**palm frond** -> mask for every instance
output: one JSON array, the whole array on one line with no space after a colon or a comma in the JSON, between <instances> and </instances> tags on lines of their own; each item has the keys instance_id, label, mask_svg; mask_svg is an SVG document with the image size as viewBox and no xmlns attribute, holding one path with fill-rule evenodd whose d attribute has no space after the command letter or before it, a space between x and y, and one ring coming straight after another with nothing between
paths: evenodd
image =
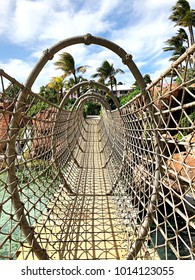
<instances>
[{"instance_id":1,"label":"palm frond","mask_svg":"<svg viewBox=\"0 0 195 280\"><path fill-rule=\"evenodd\" d=\"M87 65L85 65L77 67L76 72L84 74L82 73L85 73L87 70L87 68L91 67Z\"/></svg>"}]
</instances>

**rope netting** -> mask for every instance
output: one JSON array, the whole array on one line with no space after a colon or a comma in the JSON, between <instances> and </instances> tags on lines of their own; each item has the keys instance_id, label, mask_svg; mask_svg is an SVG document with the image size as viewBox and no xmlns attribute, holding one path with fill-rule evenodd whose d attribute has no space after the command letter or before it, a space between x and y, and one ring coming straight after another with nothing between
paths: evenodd
<instances>
[{"instance_id":1,"label":"rope netting","mask_svg":"<svg viewBox=\"0 0 195 280\"><path fill-rule=\"evenodd\" d=\"M195 259L195 108L194 45L156 81L123 107L119 107L110 90L103 87L98 91L95 83L89 81L85 95L81 96L70 111L65 110L66 99L58 106L51 103L26 88L3 71L0 72L1 85L0 130L0 259L7 259ZM83 118L83 106L89 99L102 104L102 117ZM118 109L111 111L104 94L109 94L115 101ZM70 91L76 91L78 85Z\"/></svg>"}]
</instances>

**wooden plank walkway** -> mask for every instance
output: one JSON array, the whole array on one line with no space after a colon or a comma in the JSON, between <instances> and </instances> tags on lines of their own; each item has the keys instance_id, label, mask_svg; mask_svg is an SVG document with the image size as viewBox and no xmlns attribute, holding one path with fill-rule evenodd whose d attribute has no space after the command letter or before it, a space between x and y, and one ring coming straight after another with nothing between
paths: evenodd
<instances>
[{"instance_id":1,"label":"wooden plank walkway","mask_svg":"<svg viewBox=\"0 0 195 280\"><path fill-rule=\"evenodd\" d=\"M104 259L125 259L127 254L128 238L129 231L127 232L121 216L119 216L116 204L113 200L113 196L108 196L107 193L111 187L111 183L106 168L102 168L106 160L103 153L99 152L102 150L101 142L99 141L98 120L88 120L89 124L86 136L86 141L83 145L83 152L79 151L79 147L74 151L74 155L82 167L77 169L76 176L73 178L71 173L75 167L74 161L70 162L66 173L67 181L71 178L72 186L77 193L73 195L68 195L62 188L56 195L56 200L48 205L48 216L44 216L40 218L35 226L35 230L38 240L43 248L45 248L51 259L71 260L74 259L85 260ZM19 250L19 254L18 259L36 259L36 257L32 252L28 245L24 244Z\"/></svg>"}]
</instances>

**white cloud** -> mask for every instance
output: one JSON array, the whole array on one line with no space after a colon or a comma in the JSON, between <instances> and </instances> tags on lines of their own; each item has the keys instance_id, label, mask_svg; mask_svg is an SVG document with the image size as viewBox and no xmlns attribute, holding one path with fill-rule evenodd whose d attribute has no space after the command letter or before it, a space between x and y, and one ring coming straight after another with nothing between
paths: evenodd
<instances>
[{"instance_id":1,"label":"white cloud","mask_svg":"<svg viewBox=\"0 0 195 280\"><path fill-rule=\"evenodd\" d=\"M120 36L118 36L118 32L116 30L113 35L113 39L115 39L117 43L124 47L127 51L133 54L137 58L142 57L148 57L154 55L162 49L163 43L173 32L172 25L167 19L167 13L158 13L158 17L155 12L152 18L142 16L138 21L136 21L128 30L125 26L120 32Z\"/></svg>"},{"instance_id":2,"label":"white cloud","mask_svg":"<svg viewBox=\"0 0 195 280\"><path fill-rule=\"evenodd\" d=\"M161 58L163 59L159 59L155 62L154 63L154 69L156 69L156 70L150 73L151 79L154 80L158 78L163 72L165 72L171 64L171 61L170 63L169 58Z\"/></svg>"},{"instance_id":3,"label":"white cloud","mask_svg":"<svg viewBox=\"0 0 195 280\"><path fill-rule=\"evenodd\" d=\"M24 83L24 80L25 82L27 76L30 72L32 68L32 64L30 64L21 60L17 59L11 59L6 62L7 63L1 63L0 61L0 69L2 69L12 77L19 81L20 83ZM7 84L9 83L8 81Z\"/></svg>"},{"instance_id":4,"label":"white cloud","mask_svg":"<svg viewBox=\"0 0 195 280\"><path fill-rule=\"evenodd\" d=\"M77 0L76 2L68 0L64 1L56 0L58 1L48 0L15 0L13 8L11 4L14 0L7 1L3 1L4 5L4 10L2 18L2 31L4 28L4 34L11 41L18 44L24 44L29 45L37 41L42 41L47 40L51 42L55 42L64 38L87 33L91 33L96 34L103 31L104 32L111 30L112 24L110 20L105 17L116 8L120 0L113 0L110 6L110 0L98 1L92 1L88 4L89 1L84 1L83 7L81 10L77 10ZM8 22L9 18L9 28L5 31L4 27ZM94 9L96 5L97 9Z\"/></svg>"},{"instance_id":5,"label":"white cloud","mask_svg":"<svg viewBox=\"0 0 195 280\"><path fill-rule=\"evenodd\" d=\"M108 10L107 8L109 0L101 2L100 10L93 10L92 7L87 6L83 9L75 13L70 13L70 11L54 12L51 17L46 28L39 38L42 40L58 40L78 35L83 35L87 33L97 34L103 31L104 32L110 31L112 28L112 24L109 20L105 19L106 11L110 11L115 7L114 2L111 9L111 6ZM114 0L117 5L118 1Z\"/></svg>"},{"instance_id":6,"label":"white cloud","mask_svg":"<svg viewBox=\"0 0 195 280\"><path fill-rule=\"evenodd\" d=\"M2 35L6 34L7 31L9 26L9 21L11 17L10 17L12 9L13 3L14 0L9 0L5 1L1 1L0 16L0 35Z\"/></svg>"},{"instance_id":7,"label":"white cloud","mask_svg":"<svg viewBox=\"0 0 195 280\"><path fill-rule=\"evenodd\" d=\"M10 36L11 34L10 40L12 40L17 43L31 43L30 41L35 39L38 34L43 26L45 26L45 22L47 22L47 19L50 12L49 6L44 2L46 1L35 1L17 0L16 2L16 6L12 19L10 19L11 23L14 28L15 32L11 32Z\"/></svg>"},{"instance_id":8,"label":"white cloud","mask_svg":"<svg viewBox=\"0 0 195 280\"><path fill-rule=\"evenodd\" d=\"M176 0L165 1L163 0L147 0L143 1L131 0L125 0L121 2L120 0L102 0L98 1L94 0L77 0L73 1L69 0L0 0L1 4L0 17L0 35L4 40L9 39L10 47L16 43L18 48L21 45L31 51L30 55L23 59L13 59L7 54L7 63L0 63L0 67L19 80L19 81L24 82L37 61L40 57L45 49L60 41L69 37L90 33L95 36L105 37L109 40L113 41L133 55L133 59L141 70L149 72L152 77L169 67L168 59L162 58L162 49L166 40L172 36L175 32L173 25L168 19L171 7L176 3ZM80 45L71 46L63 50L71 53L74 57L77 65L90 65L91 67L86 74L87 79L91 76L105 59L114 64L115 68L121 68L128 73L118 78L129 83L129 79L132 79L126 67L114 53L104 48L93 46ZM56 53L54 61L48 62L38 78L34 87L37 89L42 85L46 84L51 77L58 76L53 63L58 57ZM195 7L195 0L189 0L191 7ZM6 61L5 57L2 61Z\"/></svg>"}]
</instances>

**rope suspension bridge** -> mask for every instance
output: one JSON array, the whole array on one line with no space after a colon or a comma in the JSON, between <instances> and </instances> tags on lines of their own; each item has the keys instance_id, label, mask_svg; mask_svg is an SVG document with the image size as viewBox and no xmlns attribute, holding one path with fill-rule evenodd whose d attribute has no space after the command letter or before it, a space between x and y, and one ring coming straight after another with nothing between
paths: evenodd
<instances>
[{"instance_id":1,"label":"rope suspension bridge","mask_svg":"<svg viewBox=\"0 0 195 280\"><path fill-rule=\"evenodd\" d=\"M194 58L195 46L193 46L175 62L155 81L147 87L131 56L118 46L110 41L87 34L80 37L75 37L62 41L45 51L24 85L21 84L2 70L0 70L0 91L1 95L0 118L0 259L59 259L63 260L84 259L195 259L195 89ZM39 95L32 92L31 87L44 66L60 50L73 44L96 44L109 49L118 55L134 76L140 88L140 93L128 103L121 107L115 95L104 85L91 81L79 83L68 91L59 105L53 104ZM102 115L83 118L83 105L90 100L100 103L102 108ZM80 96L69 111L64 108L70 95L75 93L79 89L85 89L85 93ZM20 89L14 95L12 99L8 99L6 88L8 84ZM112 111L106 97L106 93L113 101L117 109ZM37 108L37 114L31 115L32 108ZM39 110L40 103L44 106L45 110Z\"/></svg>"}]
</instances>

